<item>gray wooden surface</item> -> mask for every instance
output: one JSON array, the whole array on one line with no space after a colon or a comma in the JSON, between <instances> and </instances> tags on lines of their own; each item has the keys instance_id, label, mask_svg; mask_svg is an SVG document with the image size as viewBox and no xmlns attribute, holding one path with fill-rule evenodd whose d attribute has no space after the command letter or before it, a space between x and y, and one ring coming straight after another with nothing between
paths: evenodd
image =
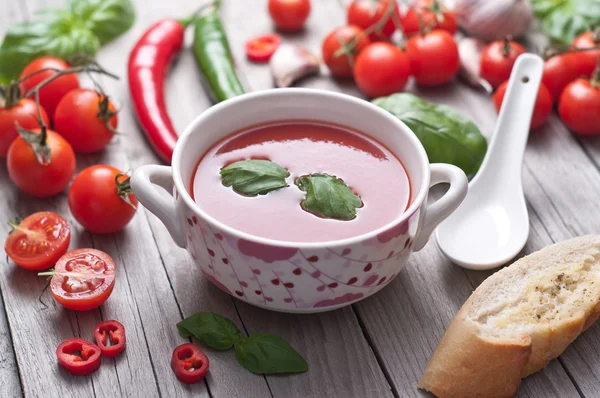
<instances>
[{"instance_id":1,"label":"gray wooden surface","mask_svg":"<svg viewBox=\"0 0 600 398\"><path fill-rule=\"evenodd\" d=\"M47 293L42 297L48 308L37 302L45 281L0 257L0 397L121 397L351 397L428 396L416 388L416 383L445 328L467 297L490 273L466 271L448 262L432 242L412 258L404 271L384 291L353 306L319 315L287 315L254 308L226 295L206 282L185 252L174 245L162 223L142 208L124 232L108 236L89 235L70 217L65 193L46 201L31 199L14 188L7 178L5 166L0 165L0 217L4 219L41 210L54 210L69 218L73 229L72 247L94 247L106 251L118 262L117 284L110 300L97 311L73 312L60 307ZM544 128L532 134L527 150L524 181L531 219L531 234L524 253L533 251L555 241L600 230L600 208L596 205L600 196L600 140L580 140L564 128L556 116ZM215 311L234 320L242 330L279 333L307 358L311 370L299 376L263 377L250 374L238 366L232 352L209 351L211 369L204 383L188 387L176 381L168 365L172 348L186 340L178 335L174 324L195 311ZM102 65L124 77L119 83L104 80L106 88L122 105L118 127L123 133L101 154L78 158L78 170L99 161L125 169L158 162L133 121L125 79L126 56L136 39L152 22L167 16L184 17L201 1L177 0L137 0L137 22L129 32L103 49L98 57ZM600 389L600 325L594 326L543 371L524 380L518 397L598 397ZM98 372L87 377L74 378L57 367L54 350L62 340L76 336L91 339L94 325L102 319L120 319L127 328L128 348L118 359L106 359ZM222 13L238 66L254 91L272 87L269 68L246 62L242 45L249 37L272 30L266 10L266 0L224 0ZM168 103L176 128L181 131L192 118L210 106L189 49L182 53L167 82ZM456 82L446 87L418 92L429 100L446 103L470 115L486 135L491 134L496 118L491 100ZM287 41L298 42L318 53L324 35L345 22L344 0L313 0L313 11L304 33L284 37ZM35 10L45 6L62 4L62 0L0 0L0 36L11 22L28 18ZM360 95L353 85L323 76L304 81L302 85ZM9 232L3 221L0 228L2 238Z\"/></svg>"}]
</instances>

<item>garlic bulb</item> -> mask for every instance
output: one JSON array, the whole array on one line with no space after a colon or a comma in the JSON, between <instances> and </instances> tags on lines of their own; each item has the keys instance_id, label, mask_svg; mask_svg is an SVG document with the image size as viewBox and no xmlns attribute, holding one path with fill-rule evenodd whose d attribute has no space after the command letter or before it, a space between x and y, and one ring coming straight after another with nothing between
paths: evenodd
<instances>
[{"instance_id":1,"label":"garlic bulb","mask_svg":"<svg viewBox=\"0 0 600 398\"><path fill-rule=\"evenodd\" d=\"M508 36L518 37L526 32L533 18L533 11L529 0L454 0L455 11L459 25L468 33L473 36L483 40L495 40L504 38Z\"/></svg>"}]
</instances>

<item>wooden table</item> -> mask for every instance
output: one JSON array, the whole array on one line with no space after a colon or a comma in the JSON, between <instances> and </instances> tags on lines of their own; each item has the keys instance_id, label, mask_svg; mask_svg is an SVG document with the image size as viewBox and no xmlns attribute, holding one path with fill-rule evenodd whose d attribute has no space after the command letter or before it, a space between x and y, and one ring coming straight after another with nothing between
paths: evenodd
<instances>
[{"instance_id":1,"label":"wooden table","mask_svg":"<svg viewBox=\"0 0 600 398\"><path fill-rule=\"evenodd\" d=\"M0 397L91 397L272 397L402 397L426 395L415 386L446 327L472 290L491 273L467 271L446 261L433 242L414 257L395 281L376 295L348 308L316 315L288 315L255 308L229 296L206 282L189 256L172 242L165 228L153 215L142 209L122 233L104 236L88 234L70 217L65 193L48 200L35 200L21 193L9 182L4 164L0 168L0 215L5 219L42 210L53 210L70 219L73 232L71 247L94 247L109 253L118 263L118 280L110 300L98 310L83 312L66 311L46 293L41 297L47 308L37 300L46 281L0 257L0 283L2 302L0 309ZM555 115L544 128L531 135L523 175L531 222L530 237L524 253L535 251L553 242L600 229L600 140L576 138L564 127ZM196 311L213 311L233 319L244 332L273 332L281 335L306 357L311 369L305 374L281 377L252 375L237 364L233 352L210 352L211 368L205 382L190 387L176 381L169 364L172 348L187 341L179 335L174 324ZM524 380L518 395L524 397L597 397L600 390L600 324L596 324L544 370ZM92 339L93 326L103 319L119 319L128 329L127 351L117 359L106 359L100 370L89 377L72 377L56 365L55 348L61 341L75 336ZM251 36L272 31L265 0L224 0L222 12L236 61L253 91L273 87L268 67L247 63L242 44ZM133 121L125 78L119 83L103 80L110 93L122 104L118 129L123 132L103 153L78 158L78 170L96 163L107 163L126 170L158 161ZM183 17L198 6L199 1L179 0L137 0L137 19L134 27L126 34L100 51L97 59L110 70L125 76L127 55L136 39L152 22L166 16ZM210 105L190 50L183 51L167 82L168 104L178 131ZM427 99L448 104L470 115L488 137L497 119L491 100L456 82L450 86L418 92ZM313 0L313 11L304 33L284 37L287 41L298 42L317 52L326 33L345 23L344 0ZM63 0L0 0L0 35L9 23L26 19L40 7L63 4ZM360 95L352 83L337 83L325 76L306 80L302 85ZM4 220L0 228L2 238L10 231Z\"/></svg>"}]
</instances>

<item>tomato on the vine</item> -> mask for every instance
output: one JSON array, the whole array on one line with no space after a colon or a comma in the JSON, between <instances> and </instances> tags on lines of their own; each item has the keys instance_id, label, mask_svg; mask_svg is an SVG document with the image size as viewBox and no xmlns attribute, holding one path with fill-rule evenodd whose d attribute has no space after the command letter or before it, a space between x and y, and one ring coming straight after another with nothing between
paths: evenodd
<instances>
[{"instance_id":1,"label":"tomato on the vine","mask_svg":"<svg viewBox=\"0 0 600 398\"><path fill-rule=\"evenodd\" d=\"M600 135L600 61L593 75L591 80L580 78L570 83L564 90L560 98L559 107L559 115L566 126L574 132L581 135Z\"/></svg>"},{"instance_id":2,"label":"tomato on the vine","mask_svg":"<svg viewBox=\"0 0 600 398\"><path fill-rule=\"evenodd\" d=\"M0 107L0 157L6 157L9 147L19 134L17 130L16 124L27 130L38 129L41 127L38 120L38 113L35 101L27 98L19 99L16 104L10 104ZM49 120L45 111L42 106L40 112L44 123L49 125Z\"/></svg>"},{"instance_id":3,"label":"tomato on the vine","mask_svg":"<svg viewBox=\"0 0 600 398\"><path fill-rule=\"evenodd\" d=\"M9 149L7 156L7 167L10 180L27 194L41 198L53 196L64 190L73 176L76 166L75 154L70 144L54 131L46 130L45 134L39 130L28 131L15 139Z\"/></svg>"},{"instance_id":4,"label":"tomato on the vine","mask_svg":"<svg viewBox=\"0 0 600 398\"><path fill-rule=\"evenodd\" d=\"M406 35L418 34L421 30L421 23L419 20L419 15L421 16L424 28L431 29L439 29L444 30L452 34L456 33L458 28L455 13L444 6L440 0L417 0L409 9L405 15L401 18L402 28Z\"/></svg>"},{"instance_id":5,"label":"tomato on the vine","mask_svg":"<svg viewBox=\"0 0 600 398\"><path fill-rule=\"evenodd\" d=\"M32 89L45 80L57 73L55 70L61 71L70 68L69 64L59 58L48 56L44 56L34 60L25 67L20 76L23 95L26 95L28 91ZM71 89L79 88L79 80L76 73L71 73L59 77L49 83L39 90L40 103L52 120L55 110L63 96L67 94ZM55 69L53 70L44 70L45 69Z\"/></svg>"},{"instance_id":6,"label":"tomato on the vine","mask_svg":"<svg viewBox=\"0 0 600 398\"><path fill-rule=\"evenodd\" d=\"M51 276L50 290L55 300L65 307L72 310L85 311L96 308L104 303L111 294L115 284L116 270L114 261L108 254L96 249L82 248L67 253L58 260L53 270L38 274L42 276Z\"/></svg>"},{"instance_id":7,"label":"tomato on the vine","mask_svg":"<svg viewBox=\"0 0 600 398\"><path fill-rule=\"evenodd\" d=\"M116 232L124 228L135 215L138 202L136 198L132 193L129 182L129 177L116 168L106 165L94 165L83 170L75 177L68 194L68 201L71 212L75 218L84 228L93 233L103 234Z\"/></svg>"},{"instance_id":8,"label":"tomato on the vine","mask_svg":"<svg viewBox=\"0 0 600 398\"><path fill-rule=\"evenodd\" d=\"M578 64L580 73L590 78L600 57L600 48L599 49L584 51L579 51L574 54ZM576 48L581 49L600 47L600 28L597 28L596 30L583 33L576 38L572 43Z\"/></svg>"},{"instance_id":9,"label":"tomato on the vine","mask_svg":"<svg viewBox=\"0 0 600 398\"><path fill-rule=\"evenodd\" d=\"M459 70L460 64L459 54L457 45L454 39L447 31L441 30L433 30L431 32L414 36L408 40L406 48L407 55L410 60L410 69L418 85L426 86L435 86L444 84L451 80Z\"/></svg>"},{"instance_id":10,"label":"tomato on the vine","mask_svg":"<svg viewBox=\"0 0 600 398\"><path fill-rule=\"evenodd\" d=\"M572 52L559 55L553 56L545 60L542 81L549 90L553 98L553 102L558 102L562 92L567 85L579 77L579 68L576 56Z\"/></svg>"},{"instance_id":11,"label":"tomato on the vine","mask_svg":"<svg viewBox=\"0 0 600 398\"><path fill-rule=\"evenodd\" d=\"M366 30L375 26L379 23L384 25L370 34L371 41L384 40L388 40L393 35L397 28L394 19L400 20L400 12L395 0L381 0L375 2L371 0L354 0L347 9L347 21L348 25L354 25Z\"/></svg>"},{"instance_id":12,"label":"tomato on the vine","mask_svg":"<svg viewBox=\"0 0 600 398\"><path fill-rule=\"evenodd\" d=\"M480 68L481 77L490 83L492 87L496 88L505 81L509 79L516 60L521 54L525 53L525 49L519 44L513 41L505 40L493 42L485 47L481 55Z\"/></svg>"},{"instance_id":13,"label":"tomato on the vine","mask_svg":"<svg viewBox=\"0 0 600 398\"><path fill-rule=\"evenodd\" d=\"M403 50L389 43L383 42L376 42L366 47L358 56L355 63L354 76L356 82L360 90L370 97L386 96L404 90L410 74L410 62L408 57Z\"/></svg>"},{"instance_id":14,"label":"tomato on the vine","mask_svg":"<svg viewBox=\"0 0 600 398\"><path fill-rule=\"evenodd\" d=\"M6 239L5 246L5 252L17 265L23 268L31 270L44 270L52 267L61 256L67 251L70 241L70 228L68 223L64 218L57 214L52 212L39 212L28 216L17 225L16 223L10 223L13 229Z\"/></svg>"},{"instance_id":15,"label":"tomato on the vine","mask_svg":"<svg viewBox=\"0 0 600 398\"><path fill-rule=\"evenodd\" d=\"M108 145L115 134L118 122L117 112L115 107L108 97L93 90L80 88L72 90L64 96L57 106L54 116L54 130L70 143L74 151L82 153L91 153L99 151Z\"/></svg>"},{"instance_id":16,"label":"tomato on the vine","mask_svg":"<svg viewBox=\"0 0 600 398\"><path fill-rule=\"evenodd\" d=\"M553 102L550 92L544 84L542 83L539 88L530 126L530 130L534 130L545 124L552 110ZM500 111L502 104L509 82L507 80L499 86L494 95L493 98L496 110L498 112Z\"/></svg>"},{"instance_id":17,"label":"tomato on the vine","mask_svg":"<svg viewBox=\"0 0 600 398\"><path fill-rule=\"evenodd\" d=\"M297 31L301 30L309 15L311 10L310 0L269 0L268 5L268 9L271 17L277 28L282 31Z\"/></svg>"},{"instance_id":18,"label":"tomato on the vine","mask_svg":"<svg viewBox=\"0 0 600 398\"><path fill-rule=\"evenodd\" d=\"M344 78L353 76L353 61L349 58L355 57L366 47L371 44L371 40L365 35L363 29L352 25L340 27L336 29L327 36L323 42L322 49L322 56L325 63L330 70L333 76ZM342 47L342 43L348 43L348 48L346 52Z\"/></svg>"}]
</instances>

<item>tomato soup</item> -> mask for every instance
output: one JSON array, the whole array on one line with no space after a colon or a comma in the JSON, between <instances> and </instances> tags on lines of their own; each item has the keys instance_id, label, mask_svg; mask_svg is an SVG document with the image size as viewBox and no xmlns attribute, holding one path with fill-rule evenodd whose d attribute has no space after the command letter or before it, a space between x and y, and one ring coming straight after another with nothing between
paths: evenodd
<instances>
[{"instance_id":1,"label":"tomato soup","mask_svg":"<svg viewBox=\"0 0 600 398\"><path fill-rule=\"evenodd\" d=\"M357 236L384 226L401 215L409 205L411 194L410 181L400 160L384 146L368 136L341 126L316 122L298 121L287 121L251 127L232 134L213 146L200 160L191 181L192 196L200 208L219 221L238 230L257 236L288 242L316 242L337 240ZM314 173L325 173L340 179L362 200L362 206L356 210L356 217L349 220L342 220L320 217L303 209L301 203L306 193L293 184L296 178ZM272 191L265 195L245 196L222 184L221 169L235 162L250 159L270 160L285 168L291 174L286 180L288 187Z\"/></svg>"}]
</instances>

